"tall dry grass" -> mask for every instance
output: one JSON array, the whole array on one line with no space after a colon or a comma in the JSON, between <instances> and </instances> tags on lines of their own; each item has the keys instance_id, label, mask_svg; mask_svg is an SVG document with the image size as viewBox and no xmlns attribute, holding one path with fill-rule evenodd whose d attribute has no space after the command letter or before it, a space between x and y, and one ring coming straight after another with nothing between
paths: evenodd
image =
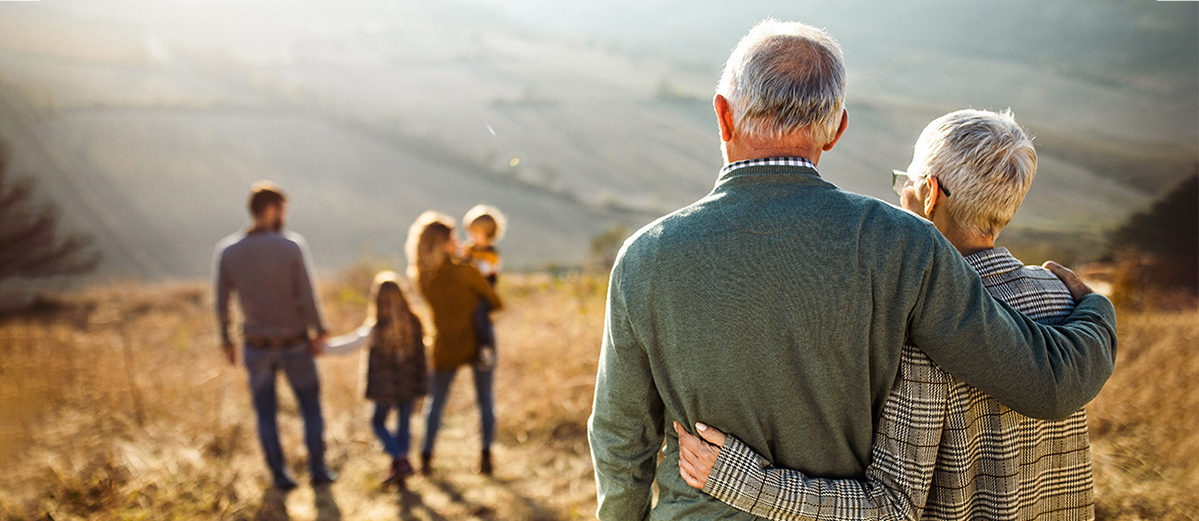
<instances>
[{"instance_id":1,"label":"tall dry grass","mask_svg":"<svg viewBox=\"0 0 1199 521\"><path fill-rule=\"evenodd\" d=\"M435 475L412 480L409 493L382 492L377 482L387 462L369 429L369 406L361 397L359 356L320 359L329 462L343 478L327 490L304 486L287 496L272 492L256 437L244 369L225 366L216 348L208 287L202 283L102 288L62 297L62 304L39 313L0 319L0 470L0 520L67 519L423 519L576 519L592 517L596 498L584 427L591 401L603 316L604 281L591 277L508 276L500 287L509 309L496 317L501 355L496 377L498 426L495 478L472 473L478 457L478 424L468 372L458 374L438 446ZM1090 408L1099 519L1196 519L1199 503L1199 442L1195 430L1199 399L1199 312L1121 311L1117 371ZM329 323L335 331L349 331L364 319L366 291L375 268L363 265L324 285L324 301ZM280 380L280 430L291 470L301 479L306 475L301 425L291 393ZM418 414L412 425L417 443L423 424Z\"/></svg>"},{"instance_id":2,"label":"tall dry grass","mask_svg":"<svg viewBox=\"0 0 1199 521\"><path fill-rule=\"evenodd\" d=\"M1185 311L1122 311L1118 316L1118 346L1116 370L1098 397L1087 407L1095 470L1097 513L1098 519L1168 519L1199 520L1199 310Z\"/></svg>"},{"instance_id":3,"label":"tall dry grass","mask_svg":"<svg viewBox=\"0 0 1199 521\"><path fill-rule=\"evenodd\" d=\"M332 487L315 491L305 486L285 496L272 491L258 444L243 368L226 366L217 350L208 287L202 283L104 288L67 296L51 310L0 320L0 470L0 519L232 519L573 519L589 517L594 509L594 491L585 435L602 321L602 284L588 278L509 277L501 288L511 310L497 316L501 363L496 373L498 430L494 479L471 472L479 457L478 424L469 372L458 374L439 440L434 476L414 479L407 494L383 493L377 483L388 462L369 429L369 406L361 397L359 356L324 357L319 361L329 462L343 477ZM348 331L362 323L370 272L360 268L327 285L323 300L333 330ZM280 378L280 430L289 466L297 478L307 476L301 424L291 392ZM417 442L424 426L419 416L412 423Z\"/></svg>"}]
</instances>

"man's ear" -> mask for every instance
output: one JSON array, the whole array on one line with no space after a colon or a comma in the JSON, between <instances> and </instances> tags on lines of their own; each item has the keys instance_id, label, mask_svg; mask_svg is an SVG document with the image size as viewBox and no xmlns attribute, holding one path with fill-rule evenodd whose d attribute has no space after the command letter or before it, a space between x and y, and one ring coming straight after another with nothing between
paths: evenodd
<instances>
[{"instance_id":1,"label":"man's ear","mask_svg":"<svg viewBox=\"0 0 1199 521\"><path fill-rule=\"evenodd\" d=\"M930 175L925 179L926 193L924 196L924 214L931 221L935 209L941 201L943 196L939 183L934 175Z\"/></svg>"},{"instance_id":2,"label":"man's ear","mask_svg":"<svg viewBox=\"0 0 1199 521\"><path fill-rule=\"evenodd\" d=\"M843 109L840 124L833 140L823 146L821 150L826 151L831 150L839 140L847 128L848 124L848 114L847 109Z\"/></svg>"},{"instance_id":3,"label":"man's ear","mask_svg":"<svg viewBox=\"0 0 1199 521\"><path fill-rule=\"evenodd\" d=\"M716 94L713 101L714 108L720 129L722 142L730 142L733 136L735 120L728 99L719 94Z\"/></svg>"}]
</instances>

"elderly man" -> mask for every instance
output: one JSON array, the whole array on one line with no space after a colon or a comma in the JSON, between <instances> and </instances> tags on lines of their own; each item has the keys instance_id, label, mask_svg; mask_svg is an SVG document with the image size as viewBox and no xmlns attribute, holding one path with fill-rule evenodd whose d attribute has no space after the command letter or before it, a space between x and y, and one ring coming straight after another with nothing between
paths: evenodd
<instances>
[{"instance_id":1,"label":"elderly man","mask_svg":"<svg viewBox=\"0 0 1199 521\"><path fill-rule=\"evenodd\" d=\"M795 470L773 468L742 443L710 427L699 430L706 443L675 425L680 437L681 471L688 483L755 515L782 520L802 516L829 519L996 519L1088 520L1094 518L1093 483L1085 412L1081 410L1062 421L1044 421L1022 416L942 370L914 345L905 345L898 378L888 397L875 435L872 461L866 472L868 481L812 479ZM1059 323L1074 307L1069 291L1056 276L1041 268L1024 266L1005 249L994 247L996 235L1011 219L1032 183L1037 163L1032 141L1010 114L961 109L932 121L920 136L907 172L895 172L894 185L903 207L931 221L976 270L990 293L1040 322Z\"/></svg>"},{"instance_id":2,"label":"elderly man","mask_svg":"<svg viewBox=\"0 0 1199 521\"><path fill-rule=\"evenodd\" d=\"M319 353L327 335L319 311L307 259L307 244L299 234L283 232L286 212L286 197L276 186L268 182L260 182L253 187L249 202L253 223L247 231L228 236L217 244L214 264L215 300L222 348L229 363L236 364L237 352L229 332L231 295L236 292L243 313L244 358L257 419L259 438L276 487L287 492L297 486L287 471L277 431L277 373L282 371L289 381L298 401L304 422L312 485L326 485L336 480L336 474L327 469L324 458L323 419L320 403L319 379L314 357Z\"/></svg>"},{"instance_id":3,"label":"elderly man","mask_svg":"<svg viewBox=\"0 0 1199 521\"><path fill-rule=\"evenodd\" d=\"M626 242L612 271L603 341L589 432L602 519L750 519L754 517L689 487L680 474L678 440L667 420L738 427L738 438L776 465L823 477L863 479L870 460L874 426L896 377L905 340L912 339L940 366L1018 411L1034 417L1066 417L1093 398L1112 371L1115 345L1114 311L1108 299L1077 286L1077 306L1061 326L1042 326L992 297L956 249L925 220L880 201L842 191L821 177L816 168L822 152L830 151L845 130L844 75L839 46L824 32L798 23L763 22L739 43L728 62L714 101L726 162L710 195L643 228ZM652 485L656 476L659 495L651 511Z\"/></svg>"}]
</instances>

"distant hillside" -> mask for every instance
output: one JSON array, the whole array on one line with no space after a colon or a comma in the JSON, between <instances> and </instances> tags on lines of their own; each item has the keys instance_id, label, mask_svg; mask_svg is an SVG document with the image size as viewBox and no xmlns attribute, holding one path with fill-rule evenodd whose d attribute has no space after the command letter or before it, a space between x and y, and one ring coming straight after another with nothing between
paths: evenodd
<instances>
[{"instance_id":1,"label":"distant hillside","mask_svg":"<svg viewBox=\"0 0 1199 521\"><path fill-rule=\"evenodd\" d=\"M273 178L293 196L291 227L309 237L318 265L333 270L367 253L398 261L406 227L426 207L458 215L477 202L490 202L509 212L513 230L502 245L510 267L583 263L591 238L619 224L633 229L702 195L711 189L721 158L709 101L724 57L752 22L770 15L826 25L844 44L850 71L850 131L820 165L827 178L847 189L892 200L886 174L909 163L912 142L929 119L964 106L1012 110L1039 137L1039 177L1012 228L1096 233L1111 228L1170 186L1196 161L1199 108L1199 49L1193 24L1197 6L1165 3L1016 2L1003 11L926 2L866 11L840 2L816 3L817 9L772 1L727 7L666 1L644 5L644 18L627 21L630 10L542 0L430 2L365 1L349 6L281 2L141 2L118 0L103 5L75 2L0 4L0 137L13 146L17 171L36 175L45 194L61 203L68 221L100 238L107 273L157 278L206 275L213 243L245 222L244 195L254 179Z\"/></svg>"}]
</instances>

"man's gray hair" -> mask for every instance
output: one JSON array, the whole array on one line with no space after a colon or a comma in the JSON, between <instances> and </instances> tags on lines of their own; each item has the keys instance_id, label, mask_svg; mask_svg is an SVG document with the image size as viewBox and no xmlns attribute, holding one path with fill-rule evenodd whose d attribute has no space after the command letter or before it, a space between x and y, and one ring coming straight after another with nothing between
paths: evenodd
<instances>
[{"instance_id":1,"label":"man's gray hair","mask_svg":"<svg viewBox=\"0 0 1199 521\"><path fill-rule=\"evenodd\" d=\"M758 23L738 44L727 61L716 92L729 100L735 120L735 131L748 138L758 140L773 140L804 130L815 144L822 146L833 140L840 125L846 82L841 49L835 40L822 30L797 22L785 22L769 19Z\"/></svg>"},{"instance_id":2,"label":"man's gray hair","mask_svg":"<svg viewBox=\"0 0 1199 521\"><path fill-rule=\"evenodd\" d=\"M967 109L949 113L933 121L924 129L915 146L910 172L932 174L952 195L942 202L952 222L964 230L993 238L1009 223L1030 187L1036 172L1037 158L1031 137L1017 122L1009 109L1001 113L981 110Z\"/></svg>"}]
</instances>

